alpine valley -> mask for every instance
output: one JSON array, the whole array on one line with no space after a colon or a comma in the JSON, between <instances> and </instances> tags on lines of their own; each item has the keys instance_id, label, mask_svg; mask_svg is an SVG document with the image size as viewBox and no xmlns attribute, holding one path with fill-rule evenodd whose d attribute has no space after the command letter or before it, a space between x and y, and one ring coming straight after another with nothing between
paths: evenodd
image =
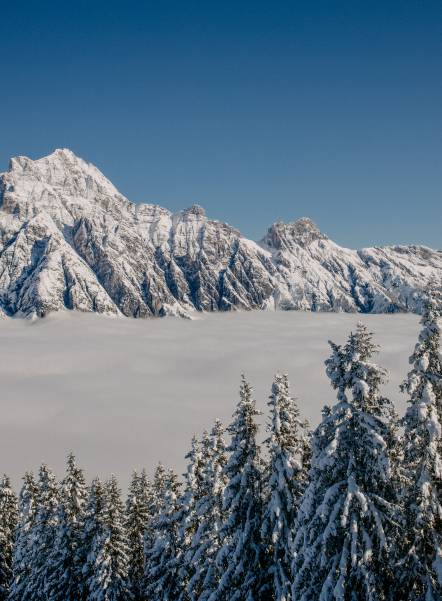
<instances>
[{"instance_id":1,"label":"alpine valley","mask_svg":"<svg viewBox=\"0 0 442 601\"><path fill-rule=\"evenodd\" d=\"M442 251L420 246L390 246L352 250L337 246L306 217L287 224L279 222L272 225L260 242L252 242L228 224L208 219L200 206L196 205L175 214L157 205L133 203L126 199L98 169L69 150L61 149L36 161L22 156L11 159L9 169L0 176L0 311L3 316L44 316L49 312L67 309L135 317L175 315L189 317L197 311L217 311L261 309L381 313L420 310L420 291L430 277L442 278Z\"/></svg>"}]
</instances>

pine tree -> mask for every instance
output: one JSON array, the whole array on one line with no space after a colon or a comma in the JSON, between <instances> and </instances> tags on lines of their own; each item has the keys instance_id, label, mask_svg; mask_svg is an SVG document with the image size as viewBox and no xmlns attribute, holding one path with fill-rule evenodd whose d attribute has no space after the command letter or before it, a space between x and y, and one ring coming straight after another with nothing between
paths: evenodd
<instances>
[{"instance_id":1,"label":"pine tree","mask_svg":"<svg viewBox=\"0 0 442 601\"><path fill-rule=\"evenodd\" d=\"M409 404L404 420L404 459L408 481L405 496L406 533L404 549L406 554L402 563L398 581L399 587L396 593L396 598L401 598L413 601L434 601L442 599L442 358L440 352L441 336L442 294L432 281L427 290L421 321L422 329L410 361L412 368L401 387L402 391L409 395Z\"/></svg>"},{"instance_id":2,"label":"pine tree","mask_svg":"<svg viewBox=\"0 0 442 601\"><path fill-rule=\"evenodd\" d=\"M156 543L157 537L157 519L165 510L167 482L168 480L168 472L160 461L155 470L152 485L152 494L150 516L147 522L144 534L144 575L142 584L143 588L144 598L146 598L146 592L151 584L149 578L151 562L151 553Z\"/></svg>"},{"instance_id":3,"label":"pine tree","mask_svg":"<svg viewBox=\"0 0 442 601\"><path fill-rule=\"evenodd\" d=\"M31 541L30 564L31 569L23 599L30 601L41 601L47 599L46 589L51 566L51 557L56 535L59 500L59 490L54 474L44 463L39 470L38 493L38 504L35 516L35 520L31 532Z\"/></svg>"},{"instance_id":4,"label":"pine tree","mask_svg":"<svg viewBox=\"0 0 442 601\"><path fill-rule=\"evenodd\" d=\"M160 504L159 511L151 521L150 532L151 546L146 548L145 594L148 600L153 599L157 601L171 601L177 599L182 591L182 587L178 572L180 558L179 539L179 521L177 517L179 513L179 500L180 486L177 477L171 469L165 473L164 481L161 485L164 491L164 501Z\"/></svg>"},{"instance_id":5,"label":"pine tree","mask_svg":"<svg viewBox=\"0 0 442 601\"><path fill-rule=\"evenodd\" d=\"M92 482L89 488L85 511L83 529L80 538L80 543L77 552L78 557L77 562L81 571L81 588L79 592L80 599L88 599L89 593L89 585L94 579L96 567L95 544L96 540L101 540L104 528L103 521L104 506L105 505L103 484L97 476Z\"/></svg>"},{"instance_id":6,"label":"pine tree","mask_svg":"<svg viewBox=\"0 0 442 601\"><path fill-rule=\"evenodd\" d=\"M256 601L260 599L261 573L261 548L260 533L262 512L261 501L261 479L259 449L256 440L258 427L254 419L259 413L252 395L252 388L243 376L240 389L240 399L228 430L232 437L228 450L229 456L225 469L227 483L224 494L223 509L225 516L220 535L224 542L217 554L216 561L220 576L217 588L209 597L210 601Z\"/></svg>"},{"instance_id":7,"label":"pine tree","mask_svg":"<svg viewBox=\"0 0 442 601\"><path fill-rule=\"evenodd\" d=\"M126 529L128 541L128 578L129 588L133 597L134 601L142 601L144 598L144 568L145 564L144 549L145 534L148 523L152 516L152 510L154 503L152 486L148 478L145 469L139 474L136 472L133 473L126 505Z\"/></svg>"},{"instance_id":8,"label":"pine tree","mask_svg":"<svg viewBox=\"0 0 442 601\"><path fill-rule=\"evenodd\" d=\"M394 489L395 470L390 459L396 442L392 425L394 414L391 402L380 394L379 387L385 380L386 372L369 361L377 349L365 327L359 324L355 334L351 334L344 348L332 344L332 356L326 362L328 375L338 394L338 404L324 410L322 422L313 435L313 454L310 481L302 500L296 526L293 569L294 579L292 590L293 599L307 601L381 601L391 592L391 567L393 550L389 541L394 540L398 514Z\"/></svg>"},{"instance_id":9,"label":"pine tree","mask_svg":"<svg viewBox=\"0 0 442 601\"><path fill-rule=\"evenodd\" d=\"M84 524L84 515L86 500L86 486L83 472L76 464L75 457L72 453L68 455L66 476L61 484L60 501L58 508L58 515L54 545L51 555L46 587L46 593L49 601L78 601L82 585L81 567L79 563L79 555L80 539Z\"/></svg>"},{"instance_id":10,"label":"pine tree","mask_svg":"<svg viewBox=\"0 0 442 601\"><path fill-rule=\"evenodd\" d=\"M124 512L117 480L113 475L104 487L104 503L101 518L101 524L93 540L90 556L88 561L93 567L88 583L88 601L127 601L132 599L128 584L128 552L126 534L124 528Z\"/></svg>"},{"instance_id":11,"label":"pine tree","mask_svg":"<svg viewBox=\"0 0 442 601\"><path fill-rule=\"evenodd\" d=\"M199 519L198 527L192 537L185 559L188 566L189 580L187 587L187 591L191 601L206 601L218 585L217 574L215 559L221 545L220 530L223 519L222 503L226 481L224 470L227 461L223 427L220 420L216 420L209 437L203 435L202 446L202 454L206 459L202 471L201 494L195 506L195 512Z\"/></svg>"},{"instance_id":12,"label":"pine tree","mask_svg":"<svg viewBox=\"0 0 442 601\"><path fill-rule=\"evenodd\" d=\"M155 470L152 485L152 491L150 515L145 528L144 537L144 556L145 560L144 567L144 575L143 590L145 590L147 586L147 582L146 575L148 571L147 558L149 551L151 550L155 543L157 531L156 530L156 519L164 509L165 505L167 475L167 471L162 463L160 461Z\"/></svg>"},{"instance_id":13,"label":"pine tree","mask_svg":"<svg viewBox=\"0 0 442 601\"><path fill-rule=\"evenodd\" d=\"M196 436L194 435L191 442L191 449L185 457L188 461L187 470L185 474L184 490L178 504L179 508L176 518L178 522L179 550L180 554L179 571L179 577L181 589L179 597L180 601L184 601L189 599L188 586L189 581L192 576L192 569L189 563L189 559L186 555L190 548L193 537L197 531L200 523L200 516L197 510L197 505L204 493L204 470L207 457L202 451L201 445ZM203 441L208 441L208 434L204 432Z\"/></svg>"},{"instance_id":14,"label":"pine tree","mask_svg":"<svg viewBox=\"0 0 442 601\"><path fill-rule=\"evenodd\" d=\"M38 487L32 473L26 473L23 479L23 485L20 492L19 499L19 520L13 553L12 564L13 578L9 595L9 601L21 601L26 598L25 593L31 574L32 566L32 557L33 543L32 536L38 504Z\"/></svg>"},{"instance_id":15,"label":"pine tree","mask_svg":"<svg viewBox=\"0 0 442 601\"><path fill-rule=\"evenodd\" d=\"M164 467L164 465L160 462L157 466L154 474L153 487L153 512L156 516L164 507L165 499L165 495L169 481L170 472Z\"/></svg>"},{"instance_id":16,"label":"pine tree","mask_svg":"<svg viewBox=\"0 0 442 601\"><path fill-rule=\"evenodd\" d=\"M12 567L13 551L18 521L18 508L16 494L12 491L9 476L4 475L0 483L0 601L6 600L8 596L12 579Z\"/></svg>"},{"instance_id":17,"label":"pine tree","mask_svg":"<svg viewBox=\"0 0 442 601\"><path fill-rule=\"evenodd\" d=\"M291 597L291 571L293 530L300 500L305 489L307 477L307 465L309 454L309 443L308 424L300 418L300 413L295 400L290 396L288 376L277 374L272 387L272 393L269 400L270 418L268 429L270 435L267 440L268 454L267 496L262 528L262 534L266 549L266 563L268 574L266 585L262 590L262 595L266 594L277 601L288 601Z\"/></svg>"}]
</instances>

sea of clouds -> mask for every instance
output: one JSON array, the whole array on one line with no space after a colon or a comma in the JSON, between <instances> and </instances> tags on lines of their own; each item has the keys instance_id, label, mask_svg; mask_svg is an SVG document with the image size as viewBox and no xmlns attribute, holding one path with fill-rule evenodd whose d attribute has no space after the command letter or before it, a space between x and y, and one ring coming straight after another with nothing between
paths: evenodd
<instances>
[{"instance_id":1,"label":"sea of clouds","mask_svg":"<svg viewBox=\"0 0 442 601\"><path fill-rule=\"evenodd\" d=\"M408 369L408 358L419 335L418 317L414 315L365 315L289 312L260 312L205 315L193 321L173 318L141 320L111 318L70 312L31 322L26 320L4 320L0 324L0 470L10 474L16 485L26 469L38 469L39 462L46 461L61 477L67 452L73 450L89 476L116 473L126 487L132 469L146 467L150 473L159 460L181 471L192 433L201 434L218 416L228 423L237 401L240 375L243 371L253 385L259 408L265 410L273 376L278 370L288 373L302 412L314 426L319 422L322 405L334 402L335 395L326 377L323 363L329 354L328 338L341 343L360 318L373 332L382 349L376 360L390 371L390 380L384 391L396 401L399 412L404 411L405 399L397 388ZM261 433L264 437L265 416Z\"/></svg>"}]
</instances>

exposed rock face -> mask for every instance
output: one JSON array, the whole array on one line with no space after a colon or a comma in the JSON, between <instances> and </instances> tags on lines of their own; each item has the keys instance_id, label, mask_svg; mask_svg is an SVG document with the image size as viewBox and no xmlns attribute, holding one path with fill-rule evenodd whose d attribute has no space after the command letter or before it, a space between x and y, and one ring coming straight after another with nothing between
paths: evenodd
<instances>
[{"instance_id":1,"label":"exposed rock face","mask_svg":"<svg viewBox=\"0 0 442 601\"><path fill-rule=\"evenodd\" d=\"M403 246L354 250L341 248L320 232L311 220L304 218L289 224L275 223L260 243L249 241L230 225L209 219L197 204L175 215L156 205L131 203L92 165L77 157L70 150L56 150L53 154L35 161L25 157L12 158L8 171L0 175L0 315L42 316L51 311L69 309L138 317L170 315L190 316L194 311L222 311L234 309L296 309L322 311L388 312L419 309L419 291L430 275L442 278L442 252L416 246Z\"/></svg>"}]
</instances>

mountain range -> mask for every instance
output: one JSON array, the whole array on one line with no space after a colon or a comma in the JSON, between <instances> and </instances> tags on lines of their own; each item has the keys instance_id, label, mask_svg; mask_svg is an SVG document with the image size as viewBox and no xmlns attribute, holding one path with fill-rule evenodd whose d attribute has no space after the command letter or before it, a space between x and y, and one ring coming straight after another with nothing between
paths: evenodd
<instances>
[{"instance_id":1,"label":"mountain range","mask_svg":"<svg viewBox=\"0 0 442 601\"><path fill-rule=\"evenodd\" d=\"M12 158L8 170L0 175L0 313L4 316L44 316L50 312L67 309L135 317L175 315L189 318L197 311L217 311L261 309L380 313L419 310L422 288L430 277L442 278L442 251L415 245L386 246L351 250L335 244L307 217L288 223L277 222L270 227L261 241L253 242L227 223L208 219L202 207L194 205L175 214L157 205L134 203L125 198L97 168L66 149L59 149L37 161L23 156Z\"/></svg>"}]
</instances>

